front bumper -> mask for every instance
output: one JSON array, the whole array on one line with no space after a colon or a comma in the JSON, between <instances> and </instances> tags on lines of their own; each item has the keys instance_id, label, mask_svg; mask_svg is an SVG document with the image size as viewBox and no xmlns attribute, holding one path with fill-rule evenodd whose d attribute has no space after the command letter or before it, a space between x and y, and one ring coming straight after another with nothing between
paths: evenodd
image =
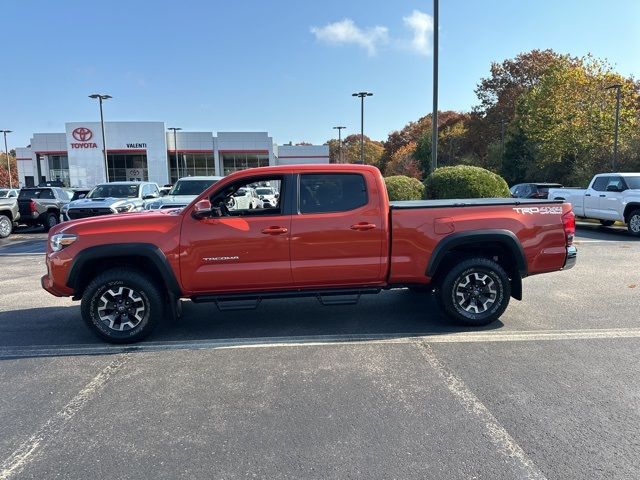
<instances>
[{"instance_id":1,"label":"front bumper","mask_svg":"<svg viewBox=\"0 0 640 480\"><path fill-rule=\"evenodd\" d=\"M41 277L41 284L42 288L51 294L55 296L60 297L68 296L68 294L61 292L55 288L53 281L50 276L47 274Z\"/></svg>"},{"instance_id":2,"label":"front bumper","mask_svg":"<svg viewBox=\"0 0 640 480\"><path fill-rule=\"evenodd\" d=\"M577 248L572 245L567 247L567 252L565 262L563 268L563 270L567 270L572 268L575 266L577 259Z\"/></svg>"}]
</instances>

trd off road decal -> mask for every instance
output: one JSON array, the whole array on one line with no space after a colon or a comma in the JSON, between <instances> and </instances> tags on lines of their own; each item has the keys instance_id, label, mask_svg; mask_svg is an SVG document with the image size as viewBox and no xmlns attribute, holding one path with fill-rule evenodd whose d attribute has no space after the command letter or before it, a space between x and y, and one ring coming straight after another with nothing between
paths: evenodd
<instances>
[{"instance_id":1,"label":"trd off road decal","mask_svg":"<svg viewBox=\"0 0 640 480\"><path fill-rule=\"evenodd\" d=\"M554 214L562 214L562 206L551 206L549 207L514 207L513 210L521 214L539 214L543 215Z\"/></svg>"}]
</instances>

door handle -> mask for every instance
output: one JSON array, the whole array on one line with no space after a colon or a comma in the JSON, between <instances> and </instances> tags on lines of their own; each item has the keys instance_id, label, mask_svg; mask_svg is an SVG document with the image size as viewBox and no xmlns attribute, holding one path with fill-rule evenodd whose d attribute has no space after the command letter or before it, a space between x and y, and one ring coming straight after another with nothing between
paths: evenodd
<instances>
[{"instance_id":1,"label":"door handle","mask_svg":"<svg viewBox=\"0 0 640 480\"><path fill-rule=\"evenodd\" d=\"M273 235L284 234L288 232L288 229L284 227L274 226L261 230L261 233L264 234Z\"/></svg>"},{"instance_id":2,"label":"door handle","mask_svg":"<svg viewBox=\"0 0 640 480\"><path fill-rule=\"evenodd\" d=\"M598 196L600 197L606 197L606 195L605 194L601 194L601 195Z\"/></svg>"},{"instance_id":3,"label":"door handle","mask_svg":"<svg viewBox=\"0 0 640 480\"><path fill-rule=\"evenodd\" d=\"M350 227L350 229L358 231L364 231L374 229L376 228L376 225L371 223L364 222L360 222L356 224L355 224Z\"/></svg>"},{"instance_id":4,"label":"door handle","mask_svg":"<svg viewBox=\"0 0 640 480\"><path fill-rule=\"evenodd\" d=\"M590 194L586 194L584 195L589 197L592 195Z\"/></svg>"}]
</instances>

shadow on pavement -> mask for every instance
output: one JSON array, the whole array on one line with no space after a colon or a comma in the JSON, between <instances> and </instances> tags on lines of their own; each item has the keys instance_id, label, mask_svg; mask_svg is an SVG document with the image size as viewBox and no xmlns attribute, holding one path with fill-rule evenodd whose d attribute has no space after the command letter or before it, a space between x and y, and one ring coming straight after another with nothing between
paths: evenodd
<instances>
[{"instance_id":1,"label":"shadow on pavement","mask_svg":"<svg viewBox=\"0 0 640 480\"><path fill-rule=\"evenodd\" d=\"M272 343L276 341L317 342L319 337L328 337L340 342L364 340L373 336L376 340L469 331L468 327L458 325L443 315L429 294L414 293L406 290L397 290L363 297L358 306L322 306L314 299L274 300L263 302L256 310L220 312L213 303L201 304L183 302L183 317L176 322L165 321L144 341L131 346L110 347L106 354L139 349L144 350L146 346L171 348L172 344L180 344L179 348L189 348L184 342L211 342L235 340L239 343ZM70 307L52 307L0 312L0 358L39 356L76 355L84 353L72 351L74 347L103 347L108 345L93 335L84 324L78 304ZM474 331L499 329L504 325L499 321ZM104 354L87 349L87 354ZM22 352L18 355L9 353L18 350Z\"/></svg>"},{"instance_id":2,"label":"shadow on pavement","mask_svg":"<svg viewBox=\"0 0 640 480\"><path fill-rule=\"evenodd\" d=\"M585 239L611 241L640 241L640 237L635 237L629 233L626 227L619 226L605 227L598 224L584 223L577 223L576 240Z\"/></svg>"}]
</instances>

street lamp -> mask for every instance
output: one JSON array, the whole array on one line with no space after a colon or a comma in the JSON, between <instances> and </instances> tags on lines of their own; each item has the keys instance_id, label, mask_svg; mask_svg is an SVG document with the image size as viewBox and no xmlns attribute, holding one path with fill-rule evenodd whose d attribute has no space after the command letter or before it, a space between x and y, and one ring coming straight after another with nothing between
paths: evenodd
<instances>
[{"instance_id":1,"label":"street lamp","mask_svg":"<svg viewBox=\"0 0 640 480\"><path fill-rule=\"evenodd\" d=\"M103 156L104 161L106 182L109 182L108 164L107 157L107 152L105 136L105 130L103 112L103 100L107 100L113 98L109 95L103 94L93 94L89 95L89 99L90 98L99 100L100 115L101 125Z\"/></svg>"},{"instance_id":2,"label":"street lamp","mask_svg":"<svg viewBox=\"0 0 640 480\"><path fill-rule=\"evenodd\" d=\"M372 96L374 93L362 92L353 93L352 96L361 98L361 134L360 141L361 145L360 152L360 160L358 163L364 164L364 135L363 131L364 113L364 98L368 96Z\"/></svg>"},{"instance_id":3,"label":"street lamp","mask_svg":"<svg viewBox=\"0 0 640 480\"><path fill-rule=\"evenodd\" d=\"M433 0L433 21L434 25L433 36L433 102L432 125L432 170L437 169L438 126L438 35L439 13L439 0Z\"/></svg>"},{"instance_id":4,"label":"street lamp","mask_svg":"<svg viewBox=\"0 0 640 480\"><path fill-rule=\"evenodd\" d=\"M0 132L2 132L4 136L5 154L6 154L7 166L9 181L9 188L13 188L12 185L12 181L10 164L8 151L7 144L7 134L13 132L10 130L5 130L0 130Z\"/></svg>"},{"instance_id":5,"label":"street lamp","mask_svg":"<svg viewBox=\"0 0 640 480\"><path fill-rule=\"evenodd\" d=\"M342 157L341 153L342 149L341 136L341 130L347 128L343 126L334 126L333 129L337 129L338 131L338 137L339 142L338 149L338 162L336 163L342 163Z\"/></svg>"},{"instance_id":6,"label":"street lamp","mask_svg":"<svg viewBox=\"0 0 640 480\"><path fill-rule=\"evenodd\" d=\"M177 144L177 136L176 132L180 130L183 130L179 127L169 127L168 130L172 130L173 131L174 143L174 151L176 162L177 179L181 178L180 177L179 170L179 160Z\"/></svg>"},{"instance_id":7,"label":"street lamp","mask_svg":"<svg viewBox=\"0 0 640 480\"><path fill-rule=\"evenodd\" d=\"M605 88L608 90L616 88L616 111L615 116L614 139L614 146L612 164L612 171L615 172L616 171L618 148L618 141L619 119L620 102L621 94L621 84L615 84Z\"/></svg>"}]
</instances>

